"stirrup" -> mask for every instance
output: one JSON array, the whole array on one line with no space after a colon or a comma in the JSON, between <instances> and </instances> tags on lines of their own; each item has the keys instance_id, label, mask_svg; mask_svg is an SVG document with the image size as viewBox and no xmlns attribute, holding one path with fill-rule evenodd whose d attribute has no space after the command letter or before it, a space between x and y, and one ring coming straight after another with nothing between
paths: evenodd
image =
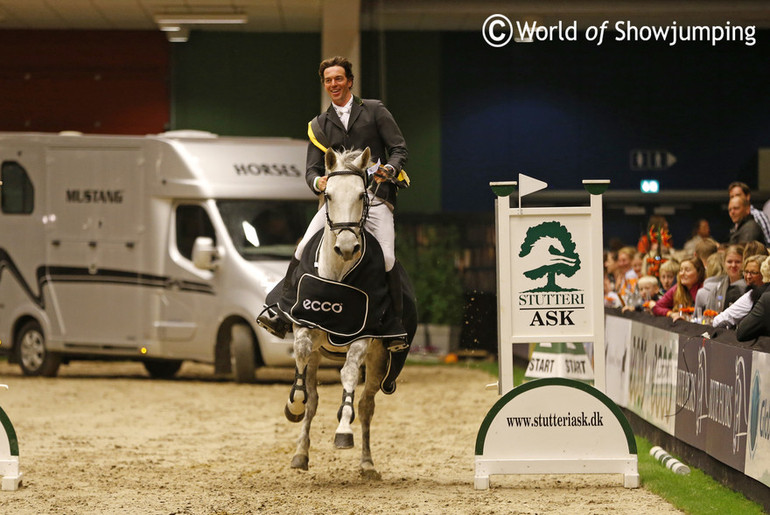
<instances>
[{"instance_id":1,"label":"stirrup","mask_svg":"<svg viewBox=\"0 0 770 515\"><path fill-rule=\"evenodd\" d=\"M383 344L386 350L390 352L398 352L408 350L410 346L406 339L399 337L388 339L383 339Z\"/></svg>"},{"instance_id":2,"label":"stirrup","mask_svg":"<svg viewBox=\"0 0 770 515\"><path fill-rule=\"evenodd\" d=\"M392 380L383 380L383 381L380 387L381 391L386 395L391 395L395 392L397 387L395 378Z\"/></svg>"},{"instance_id":3,"label":"stirrup","mask_svg":"<svg viewBox=\"0 0 770 515\"><path fill-rule=\"evenodd\" d=\"M257 323L271 334L283 340L291 327L292 326L277 315L271 317L264 313L257 318Z\"/></svg>"},{"instance_id":4,"label":"stirrup","mask_svg":"<svg viewBox=\"0 0 770 515\"><path fill-rule=\"evenodd\" d=\"M389 350L388 355L388 360L386 364L386 372L380 384L380 388L383 393L387 395L393 394L396 389L396 380L403 368L409 353L409 343L398 338L394 338L385 343L387 349L388 343L397 346L399 341L403 346L400 350L394 352Z\"/></svg>"}]
</instances>

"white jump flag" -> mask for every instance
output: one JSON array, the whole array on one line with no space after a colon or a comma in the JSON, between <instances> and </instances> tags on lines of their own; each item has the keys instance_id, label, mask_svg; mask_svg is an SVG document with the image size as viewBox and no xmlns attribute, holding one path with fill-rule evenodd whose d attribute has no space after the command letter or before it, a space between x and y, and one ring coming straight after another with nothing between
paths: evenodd
<instances>
[{"instance_id":1,"label":"white jump flag","mask_svg":"<svg viewBox=\"0 0 770 515\"><path fill-rule=\"evenodd\" d=\"M545 182L520 173L518 177L518 189L519 209L521 209L521 198L526 195L533 193L546 188L549 185Z\"/></svg>"}]
</instances>

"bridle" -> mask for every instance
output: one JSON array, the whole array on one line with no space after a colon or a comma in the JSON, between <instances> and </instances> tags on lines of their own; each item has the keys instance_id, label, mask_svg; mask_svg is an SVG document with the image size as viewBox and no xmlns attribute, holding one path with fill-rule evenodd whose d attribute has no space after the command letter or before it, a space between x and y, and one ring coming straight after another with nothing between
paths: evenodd
<instances>
[{"instance_id":1,"label":"bridle","mask_svg":"<svg viewBox=\"0 0 770 515\"><path fill-rule=\"evenodd\" d=\"M354 170L338 170L327 173L327 177L331 178L335 176L348 175L355 175L362 179L364 183L363 208L361 217L359 221L337 222L333 222L330 217L327 204L326 214L327 224L330 230L337 233L338 235L345 231L349 231L358 236L363 228L367 218L370 204L367 190L366 177L365 172ZM324 198L328 203L328 194L324 190Z\"/></svg>"}]
</instances>

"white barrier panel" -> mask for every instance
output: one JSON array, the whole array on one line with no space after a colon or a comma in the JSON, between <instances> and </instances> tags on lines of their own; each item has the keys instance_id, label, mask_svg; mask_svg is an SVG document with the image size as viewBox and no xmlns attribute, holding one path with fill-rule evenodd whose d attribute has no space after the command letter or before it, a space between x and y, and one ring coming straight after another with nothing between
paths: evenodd
<instances>
[{"instance_id":1,"label":"white barrier panel","mask_svg":"<svg viewBox=\"0 0 770 515\"><path fill-rule=\"evenodd\" d=\"M548 185L519 173L519 182L489 183L497 197L495 202L497 250L499 394L503 396L488 413L477 435L475 488L488 489L490 475L500 474L619 473L624 475L624 485L632 489L639 486L635 440L629 424L618 407L605 393L605 365L602 216L601 196L610 183L606 180L582 181L590 196L589 207L521 208L521 197ZM539 341L540 356L533 355L535 365L528 372L529 376L553 374L553 370L538 370L539 358L546 366L555 365L561 355L567 373L569 365L579 368L580 378L588 381L590 364L583 351L581 360L564 357L565 344L592 342L594 350L594 387L572 379L552 378L537 379L514 388L513 375L513 346ZM512 207L509 196L519 184L519 208ZM560 345L557 353L547 357L545 350L548 344Z\"/></svg>"},{"instance_id":2,"label":"white barrier panel","mask_svg":"<svg viewBox=\"0 0 770 515\"><path fill-rule=\"evenodd\" d=\"M621 317L605 316L606 366L606 388L605 392L614 402L623 407L628 406L629 390L629 361L628 343L631 339L632 321Z\"/></svg>"},{"instance_id":3,"label":"white barrier panel","mask_svg":"<svg viewBox=\"0 0 770 515\"><path fill-rule=\"evenodd\" d=\"M748 431L748 442L745 463L745 473L770 487L770 434L770 372L770 353L754 351L752 362L753 369L751 375L748 412L749 416Z\"/></svg>"},{"instance_id":4,"label":"white barrier panel","mask_svg":"<svg viewBox=\"0 0 770 515\"><path fill-rule=\"evenodd\" d=\"M627 420L615 403L600 391L582 382L559 378L536 380L517 387L500 398L487 414L478 431L475 450L475 489L488 489L490 475L507 474L617 473L624 475L624 487L635 488L639 486L637 450L633 433Z\"/></svg>"},{"instance_id":5,"label":"white barrier panel","mask_svg":"<svg viewBox=\"0 0 770 515\"><path fill-rule=\"evenodd\" d=\"M677 359L679 347L679 335L659 328L643 324L633 324L630 336L631 345L628 351L628 397L626 407L654 425L670 434L675 434L675 429L677 370Z\"/></svg>"},{"instance_id":6,"label":"white barrier panel","mask_svg":"<svg viewBox=\"0 0 770 515\"><path fill-rule=\"evenodd\" d=\"M0 426L3 430L0 434L0 477L2 480L1 489L8 491L17 490L21 484L22 476L19 470L19 457L18 444L16 434L10 420L4 411L0 407Z\"/></svg>"},{"instance_id":7,"label":"white barrier panel","mask_svg":"<svg viewBox=\"0 0 770 515\"><path fill-rule=\"evenodd\" d=\"M608 312L606 316L607 376L608 395L621 406L634 412L646 421L714 459L770 487L770 353L741 347L717 337L689 336L674 329L666 330L656 326L661 319L653 317L630 318ZM672 360L677 360L676 374L672 375ZM676 326L683 328L691 324L677 321Z\"/></svg>"}]
</instances>

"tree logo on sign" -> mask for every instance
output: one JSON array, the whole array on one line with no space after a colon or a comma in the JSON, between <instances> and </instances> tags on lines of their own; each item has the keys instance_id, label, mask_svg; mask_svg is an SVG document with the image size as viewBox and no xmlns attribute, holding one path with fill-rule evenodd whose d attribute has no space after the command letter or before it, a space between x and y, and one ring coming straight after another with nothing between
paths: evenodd
<instances>
[{"instance_id":1,"label":"tree logo on sign","mask_svg":"<svg viewBox=\"0 0 770 515\"><path fill-rule=\"evenodd\" d=\"M531 256L529 261L534 261L539 264L534 268L523 273L524 276L532 280L547 277L546 285L525 291L529 293L578 291L574 288L566 288L559 286L556 282L556 275L571 277L581 268L580 256L575 251L576 247L571 234L562 224L556 221L549 221L529 228L520 249L519 257Z\"/></svg>"}]
</instances>

